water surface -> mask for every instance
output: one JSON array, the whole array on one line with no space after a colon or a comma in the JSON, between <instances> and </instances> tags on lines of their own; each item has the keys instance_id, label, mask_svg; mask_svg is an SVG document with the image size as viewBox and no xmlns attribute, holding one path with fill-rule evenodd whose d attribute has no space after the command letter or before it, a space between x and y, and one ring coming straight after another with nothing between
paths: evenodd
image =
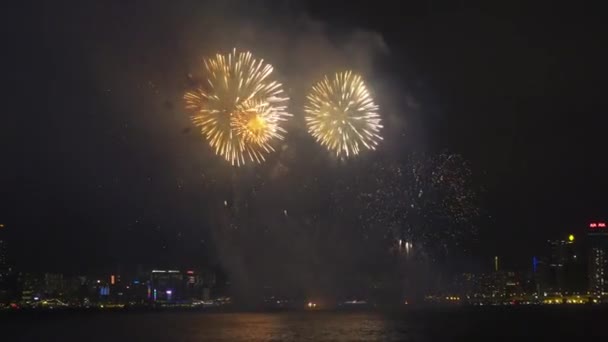
<instances>
[{"instance_id":1,"label":"water surface","mask_svg":"<svg viewBox=\"0 0 608 342\"><path fill-rule=\"evenodd\" d=\"M2 335L8 337L7 341L208 341L441 341L479 339L495 341L516 339L537 340L549 338L562 340L594 337L608 340L608 310L596 308L552 308L541 307L521 309L510 308L430 310L420 310L388 313L370 312L291 312L269 313L208 313L186 312L155 312L133 313L126 312L74 313L4 315L0 316Z\"/></svg>"}]
</instances>

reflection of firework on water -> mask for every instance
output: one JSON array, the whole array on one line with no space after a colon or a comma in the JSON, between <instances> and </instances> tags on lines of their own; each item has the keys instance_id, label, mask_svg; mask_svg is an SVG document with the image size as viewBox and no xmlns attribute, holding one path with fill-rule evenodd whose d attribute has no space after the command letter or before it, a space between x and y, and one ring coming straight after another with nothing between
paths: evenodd
<instances>
[{"instance_id":1,"label":"reflection of firework on water","mask_svg":"<svg viewBox=\"0 0 608 342\"><path fill-rule=\"evenodd\" d=\"M479 214L477 203L477 195L471 183L471 173L465 161L458 155L443 153L434 157L412 156L406 165L400 166L375 164L370 173L375 175L374 187L360 196L364 205L362 217L370 229L378 228L395 241L411 241L424 248L422 252L431 254L445 252L452 246L460 244L475 232L475 221ZM416 252L422 251L417 247Z\"/></svg>"},{"instance_id":2,"label":"reflection of firework on water","mask_svg":"<svg viewBox=\"0 0 608 342\"><path fill-rule=\"evenodd\" d=\"M331 81L326 75L324 80L316 84L307 98L309 103L305 106L306 118L309 132L320 144L340 157L347 157L358 154L364 148L373 150L382 138L378 133L382 127L377 105L375 105L361 76L348 72L337 73Z\"/></svg>"},{"instance_id":3,"label":"reflection of firework on water","mask_svg":"<svg viewBox=\"0 0 608 342\"><path fill-rule=\"evenodd\" d=\"M286 111L287 97L283 97L283 92L281 84L270 79L273 70L272 66L254 58L250 52L238 52L234 51L227 55L218 54L213 58L204 60L207 82L199 88L185 94L186 108L193 111L192 122L199 127L215 153L222 156L233 165L242 166L247 160L259 163L265 160L264 154L274 151L271 142L275 139L283 139L284 130L279 124L290 116Z\"/></svg>"}]
</instances>

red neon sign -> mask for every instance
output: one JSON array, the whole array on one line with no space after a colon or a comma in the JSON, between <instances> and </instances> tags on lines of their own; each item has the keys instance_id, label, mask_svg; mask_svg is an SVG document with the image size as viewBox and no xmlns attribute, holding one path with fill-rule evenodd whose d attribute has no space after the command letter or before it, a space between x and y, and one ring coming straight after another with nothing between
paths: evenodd
<instances>
[{"instance_id":1,"label":"red neon sign","mask_svg":"<svg viewBox=\"0 0 608 342\"><path fill-rule=\"evenodd\" d=\"M606 228L606 223L604 222L596 222L598 223L593 222L595 223L590 223L589 226L591 228Z\"/></svg>"}]
</instances>

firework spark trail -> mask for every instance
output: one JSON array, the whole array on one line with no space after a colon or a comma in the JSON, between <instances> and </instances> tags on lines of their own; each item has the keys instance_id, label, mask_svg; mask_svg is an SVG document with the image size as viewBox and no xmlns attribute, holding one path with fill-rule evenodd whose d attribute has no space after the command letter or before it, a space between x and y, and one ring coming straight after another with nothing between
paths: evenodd
<instances>
[{"instance_id":1,"label":"firework spark trail","mask_svg":"<svg viewBox=\"0 0 608 342\"><path fill-rule=\"evenodd\" d=\"M336 73L332 81L326 75L322 81L314 85L311 92L307 97L308 103L305 107L307 125L309 132L319 143L330 151L334 152L337 157L344 158L359 154L363 148L374 150L382 138L379 133L382 127L378 107L374 102L361 76L355 74L350 71Z\"/></svg>"},{"instance_id":2,"label":"firework spark trail","mask_svg":"<svg viewBox=\"0 0 608 342\"><path fill-rule=\"evenodd\" d=\"M214 58L204 60L206 84L184 95L187 109L193 111L192 120L195 125L200 127L201 132L215 152L233 165L242 166L248 161L260 163L265 160L265 155L275 150L271 143L275 140L282 140L286 131L279 125L292 115L286 112L288 98L284 96L281 84L270 79L274 68L262 60L256 60L250 52L238 52L234 49L229 55L216 54Z\"/></svg>"}]
</instances>

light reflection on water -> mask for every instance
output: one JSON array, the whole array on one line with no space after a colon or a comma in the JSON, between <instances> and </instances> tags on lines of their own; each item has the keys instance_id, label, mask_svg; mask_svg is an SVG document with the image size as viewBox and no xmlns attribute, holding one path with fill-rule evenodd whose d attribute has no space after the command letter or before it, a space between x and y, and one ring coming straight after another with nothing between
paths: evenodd
<instances>
[{"instance_id":1,"label":"light reflection on water","mask_svg":"<svg viewBox=\"0 0 608 342\"><path fill-rule=\"evenodd\" d=\"M608 307L530 307L462 308L427 310L407 310L389 313L371 312L322 312L236 313L165 312L102 312L98 313L52 312L46 314L0 315L0 341L84 341L88 342L101 341L184 341L252 341L430 341L463 340L505 341L526 340L533 336L540 340L578 340L582 331L600 341L608 341L608 330L604 327Z\"/></svg>"},{"instance_id":2,"label":"light reflection on water","mask_svg":"<svg viewBox=\"0 0 608 342\"><path fill-rule=\"evenodd\" d=\"M375 341L402 340L406 338L405 334L394 330L387 326L386 318L372 313L346 314L324 313L263 314L232 314L218 315L207 318L201 315L200 319L207 322L201 323L201 330L194 329L196 339L204 340L247 341Z\"/></svg>"},{"instance_id":3,"label":"light reflection on water","mask_svg":"<svg viewBox=\"0 0 608 342\"><path fill-rule=\"evenodd\" d=\"M270 313L221 313L149 312L147 313L115 313L50 315L43 317L17 317L6 333L10 341L33 341L48 340L69 342L70 341L147 341L235 341L239 342L274 341L393 341L413 340L407 328L409 323L403 321L403 317L390 318L378 313L294 312Z\"/></svg>"}]
</instances>

